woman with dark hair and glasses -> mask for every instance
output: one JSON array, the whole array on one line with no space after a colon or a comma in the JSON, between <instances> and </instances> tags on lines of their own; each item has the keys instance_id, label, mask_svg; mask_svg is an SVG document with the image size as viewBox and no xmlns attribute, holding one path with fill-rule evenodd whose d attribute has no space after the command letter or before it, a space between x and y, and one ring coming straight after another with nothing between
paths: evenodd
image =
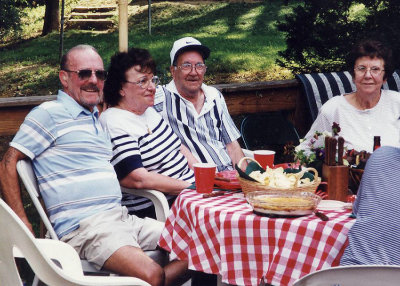
<instances>
[{"instance_id":1,"label":"woman with dark hair and glasses","mask_svg":"<svg viewBox=\"0 0 400 286\"><path fill-rule=\"evenodd\" d=\"M131 48L128 52L119 52L112 57L104 87L104 101L110 107L102 113L100 119L101 124L110 135L113 146L113 157L111 161L114 167L121 185L128 188L147 189L154 189L163 192L171 204L180 191L191 185L194 181L194 172L189 168L186 156L191 156L190 152L182 146L181 142L169 126L153 108L156 88L159 81L155 74L156 64L146 49ZM122 204L128 208L130 213L143 217L155 217L154 207L150 200L139 198L129 194L123 194Z\"/></svg>"},{"instance_id":2,"label":"woman with dark hair and glasses","mask_svg":"<svg viewBox=\"0 0 400 286\"><path fill-rule=\"evenodd\" d=\"M373 140L374 136L381 136L381 145L399 146L399 130L400 102L400 94L394 91L381 89L382 85L386 81L387 77L393 73L392 60L392 52L380 42L372 40L366 40L355 45L350 53L347 61L349 69L356 87L356 91L351 93L333 97L322 106L319 114L306 136L306 140L302 143L300 147L307 150L316 131L331 131L334 122L338 123L341 129L340 134L345 140L345 145L349 149L354 149L358 151L364 150L368 152L373 152Z\"/></svg>"}]
</instances>

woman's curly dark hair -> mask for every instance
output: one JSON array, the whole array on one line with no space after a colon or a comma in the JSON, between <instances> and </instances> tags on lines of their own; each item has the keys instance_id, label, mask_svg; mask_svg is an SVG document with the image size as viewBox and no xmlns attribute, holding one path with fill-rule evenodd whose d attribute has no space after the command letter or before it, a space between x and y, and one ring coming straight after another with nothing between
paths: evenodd
<instances>
[{"instance_id":1,"label":"woman's curly dark hair","mask_svg":"<svg viewBox=\"0 0 400 286\"><path fill-rule=\"evenodd\" d=\"M394 72L394 68L392 64L393 60L392 59L392 53L391 49L386 46L381 42L376 40L363 40L355 45L352 49L348 56L347 60L348 70L354 79L354 68L355 63L359 58L363 57L378 58L383 59L384 63L384 69L385 71L383 79L387 79L388 75L390 75Z\"/></svg>"},{"instance_id":2,"label":"woman's curly dark hair","mask_svg":"<svg viewBox=\"0 0 400 286\"><path fill-rule=\"evenodd\" d=\"M119 52L112 56L108 72L107 78L104 85L104 101L110 106L117 106L121 98L120 91L122 88L122 84L127 81L125 75L128 70L134 66L138 65L141 67L140 71L155 73L156 69L156 65L148 50L144 49L136 48L131 48L126 52Z\"/></svg>"}]
</instances>

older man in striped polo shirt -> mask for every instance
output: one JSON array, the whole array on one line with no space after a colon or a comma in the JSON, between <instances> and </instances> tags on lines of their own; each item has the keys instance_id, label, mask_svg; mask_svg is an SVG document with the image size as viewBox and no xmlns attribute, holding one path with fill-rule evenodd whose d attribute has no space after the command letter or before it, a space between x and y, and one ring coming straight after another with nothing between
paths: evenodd
<instances>
[{"instance_id":1,"label":"older man in striped polo shirt","mask_svg":"<svg viewBox=\"0 0 400 286\"><path fill-rule=\"evenodd\" d=\"M112 148L110 138L103 130L98 120L98 111L96 106L100 100L106 76L101 58L93 47L86 45L80 45L73 48L62 57L59 78L63 87L59 92L56 100L42 104L30 112L14 138L0 165L0 178L4 199L32 231L32 227L23 208L16 169L17 161L28 157L32 160L35 173L50 219L59 238L73 246L82 258L92 262L99 268L107 269L124 275L138 277L153 285L175 285L187 272L187 261L173 261L163 269L141 250L155 249L164 224L152 219L143 219L128 215L127 209L121 206L121 192L118 180L110 160L112 156Z\"/></svg>"},{"instance_id":2,"label":"older man in striped polo shirt","mask_svg":"<svg viewBox=\"0 0 400 286\"><path fill-rule=\"evenodd\" d=\"M205 61L210 53L209 48L201 44L198 40L191 37L186 37L175 41L171 53L171 65L170 69L173 79L170 83L157 89L154 108L161 113L163 117L170 125L181 140L198 160L202 162L213 162L217 165L218 171L233 169L234 165L244 156L237 139L241 136L230 116L223 96L218 90L203 83L206 68ZM190 166L194 162L189 162Z\"/></svg>"}]
</instances>

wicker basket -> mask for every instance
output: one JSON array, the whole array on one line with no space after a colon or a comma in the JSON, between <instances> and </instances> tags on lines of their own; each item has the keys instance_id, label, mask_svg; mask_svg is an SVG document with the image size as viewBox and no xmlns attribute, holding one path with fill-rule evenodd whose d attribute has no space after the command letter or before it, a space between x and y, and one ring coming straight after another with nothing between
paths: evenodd
<instances>
[{"instance_id":1,"label":"wicker basket","mask_svg":"<svg viewBox=\"0 0 400 286\"><path fill-rule=\"evenodd\" d=\"M251 192L263 190L270 191L288 191L309 192L314 193L317 188L321 182L321 178L318 177L318 173L316 169L312 168L305 168L300 172L295 174L298 181L302 177L305 172L310 171L314 172L314 180L308 184L304 184L300 187L286 188L281 188L273 187L262 184L258 182L248 180L238 176L238 179L242 188L243 193L246 195ZM244 157L238 162L239 169L242 163L246 160L250 160L260 165L257 161L252 158L248 157Z\"/></svg>"}]
</instances>

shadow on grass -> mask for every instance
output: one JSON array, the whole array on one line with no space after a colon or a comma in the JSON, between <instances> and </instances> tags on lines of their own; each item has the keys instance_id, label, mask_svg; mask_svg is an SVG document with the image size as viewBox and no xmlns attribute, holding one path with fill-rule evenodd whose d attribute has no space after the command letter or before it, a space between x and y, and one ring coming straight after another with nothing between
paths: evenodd
<instances>
[{"instance_id":1,"label":"shadow on grass","mask_svg":"<svg viewBox=\"0 0 400 286\"><path fill-rule=\"evenodd\" d=\"M195 36L211 49L212 53L207 63L209 67L207 72L208 78L233 79L247 78L249 74L253 75L252 80L264 80L268 72L268 78L281 77L274 69L277 51L285 49L284 37L275 29L275 22L283 17L281 11L283 4L281 0L274 0L249 3L199 2L157 2L152 5L152 35L148 35L147 16L147 8L129 18L129 46L139 47L149 49L157 64L157 70L164 82L169 81L169 54L173 41L181 37L191 35ZM0 96L33 95L56 93L59 86L58 76L59 48L59 33L53 33L46 36L23 42L18 45L2 48L0 55ZM77 44L90 44L97 48L104 61L105 67L109 65L110 58L118 49L119 43L117 30L106 33L98 33L89 31L67 30L64 35L64 52ZM39 66L38 70L33 69L20 72L19 67L33 65L33 63ZM294 6L301 1L292 1ZM13 76L6 76L9 72ZM256 75L263 75L258 79Z\"/></svg>"}]
</instances>

